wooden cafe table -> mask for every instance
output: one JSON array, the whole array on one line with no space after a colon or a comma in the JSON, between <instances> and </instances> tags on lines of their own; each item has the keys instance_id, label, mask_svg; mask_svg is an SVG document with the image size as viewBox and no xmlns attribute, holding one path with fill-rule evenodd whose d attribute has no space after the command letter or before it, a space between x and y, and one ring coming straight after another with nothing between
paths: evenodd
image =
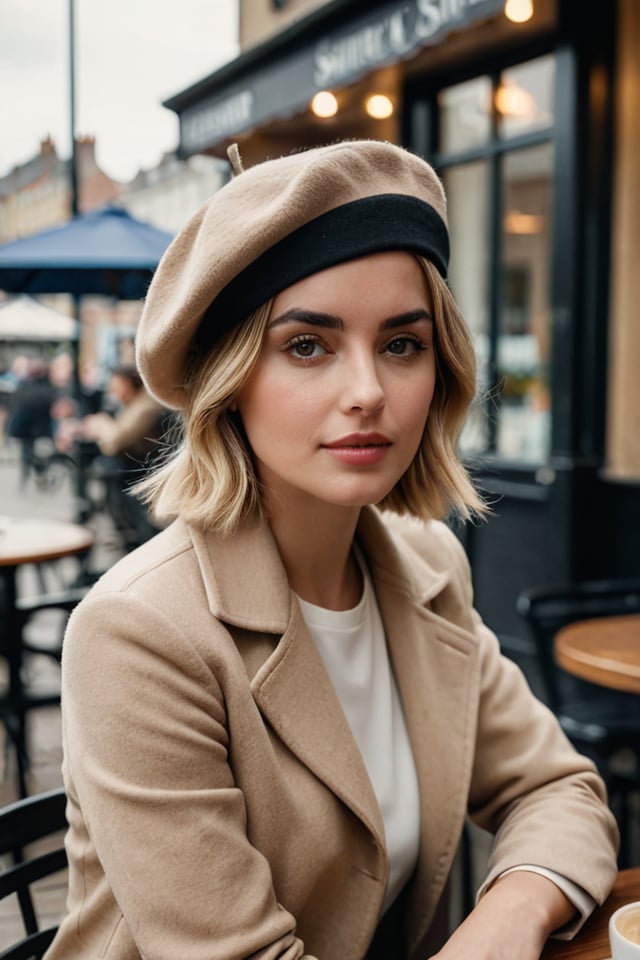
<instances>
[{"instance_id":1,"label":"wooden cafe table","mask_svg":"<svg viewBox=\"0 0 640 960\"><path fill-rule=\"evenodd\" d=\"M0 516L0 578L3 584L3 616L0 625L2 632L2 651L8 662L9 674L9 700L14 722L17 726L15 734L18 751L24 749L24 695L21 678L23 656L22 641L22 618L18 608L17 587L17 574L20 566L57 560L62 558L86 553L93 544L93 534L87 528L71 523L41 519L31 520Z\"/></svg>"},{"instance_id":2,"label":"wooden cafe table","mask_svg":"<svg viewBox=\"0 0 640 960\"><path fill-rule=\"evenodd\" d=\"M550 940L542 953L542 960L606 960L611 956L608 937L608 921L613 912L627 903L640 900L640 867L620 872L609 897L601 907L597 908L574 939L570 941Z\"/></svg>"},{"instance_id":3,"label":"wooden cafe table","mask_svg":"<svg viewBox=\"0 0 640 960\"><path fill-rule=\"evenodd\" d=\"M582 679L617 690L640 694L640 614L611 616L579 621L562 628L555 637L554 644L555 659L561 668Z\"/></svg>"}]
</instances>

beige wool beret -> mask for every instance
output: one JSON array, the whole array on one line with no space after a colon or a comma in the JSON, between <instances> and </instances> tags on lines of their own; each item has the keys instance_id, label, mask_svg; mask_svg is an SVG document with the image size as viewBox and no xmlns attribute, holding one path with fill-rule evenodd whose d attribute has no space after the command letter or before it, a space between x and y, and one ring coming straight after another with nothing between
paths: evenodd
<instances>
[{"instance_id":1,"label":"beige wool beret","mask_svg":"<svg viewBox=\"0 0 640 960\"><path fill-rule=\"evenodd\" d=\"M269 298L307 276L347 260L391 249L402 249L425 255L445 277L449 254L444 190L432 167L411 152L385 141L344 141L266 161L243 172L236 147L229 150L236 175L204 204L174 239L161 260L148 291L136 339L136 363L148 389L162 404L178 409L184 406L183 378L187 359L191 349L206 350Z\"/></svg>"}]
</instances>

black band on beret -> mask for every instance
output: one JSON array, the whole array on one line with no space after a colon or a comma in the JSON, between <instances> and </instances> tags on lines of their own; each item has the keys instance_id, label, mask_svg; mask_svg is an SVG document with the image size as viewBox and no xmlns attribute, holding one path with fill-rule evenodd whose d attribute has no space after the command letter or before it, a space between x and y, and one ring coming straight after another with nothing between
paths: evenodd
<instances>
[{"instance_id":1,"label":"black band on beret","mask_svg":"<svg viewBox=\"0 0 640 960\"><path fill-rule=\"evenodd\" d=\"M223 335L246 318L258 307L283 290L310 275L349 260L389 250L403 250L423 255L434 264L442 276L446 278L449 255L449 242L447 229L441 217L431 205L413 196L401 194L383 194L356 200L335 208L301 226L266 250L235 277L218 295L204 315L197 336L199 346L207 350Z\"/></svg>"}]
</instances>

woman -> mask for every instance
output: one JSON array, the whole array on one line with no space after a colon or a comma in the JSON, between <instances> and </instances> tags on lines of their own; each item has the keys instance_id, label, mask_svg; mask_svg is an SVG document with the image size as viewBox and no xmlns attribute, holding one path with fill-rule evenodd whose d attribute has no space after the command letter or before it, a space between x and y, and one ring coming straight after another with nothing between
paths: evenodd
<instances>
[{"instance_id":1,"label":"woman","mask_svg":"<svg viewBox=\"0 0 640 960\"><path fill-rule=\"evenodd\" d=\"M444 195L433 170L416 156L386 143L349 141L241 170L237 151L230 151L236 175L183 230L163 257L149 292L137 342L139 368L152 395L184 413L184 441L176 454L144 487L157 512L178 520L108 573L74 613L65 644L63 701L70 871L69 913L47 958L188 960L413 958L534 960L553 931L568 935L607 893L615 875L615 828L592 764L576 754L472 609L469 575L462 548L439 518L483 512L481 503L455 453L455 443L474 389L474 361L468 333L444 282L448 253ZM497 837L478 905L448 940L444 921L447 880L467 812Z\"/></svg>"}]
</instances>

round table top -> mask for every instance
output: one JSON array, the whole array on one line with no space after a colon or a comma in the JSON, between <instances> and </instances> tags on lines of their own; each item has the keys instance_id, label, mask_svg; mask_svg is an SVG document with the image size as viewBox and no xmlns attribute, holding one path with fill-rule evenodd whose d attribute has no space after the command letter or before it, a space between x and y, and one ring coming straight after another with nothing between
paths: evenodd
<instances>
[{"instance_id":1,"label":"round table top","mask_svg":"<svg viewBox=\"0 0 640 960\"><path fill-rule=\"evenodd\" d=\"M591 682L622 691L640 693L640 615L613 616L581 621L562 628L555 637L554 650L557 663L566 671Z\"/></svg>"},{"instance_id":2,"label":"round table top","mask_svg":"<svg viewBox=\"0 0 640 960\"><path fill-rule=\"evenodd\" d=\"M607 960L611 955L608 934L608 920L615 910L629 902L640 901L640 867L619 872L612 892L602 906L596 909L580 931L572 941L549 941L542 955L542 960Z\"/></svg>"},{"instance_id":3,"label":"round table top","mask_svg":"<svg viewBox=\"0 0 640 960\"><path fill-rule=\"evenodd\" d=\"M0 567L9 567L27 563L37 563L77 554L89 549L93 543L93 534L83 526L61 521L20 519L2 516L0 520Z\"/></svg>"}]
</instances>

